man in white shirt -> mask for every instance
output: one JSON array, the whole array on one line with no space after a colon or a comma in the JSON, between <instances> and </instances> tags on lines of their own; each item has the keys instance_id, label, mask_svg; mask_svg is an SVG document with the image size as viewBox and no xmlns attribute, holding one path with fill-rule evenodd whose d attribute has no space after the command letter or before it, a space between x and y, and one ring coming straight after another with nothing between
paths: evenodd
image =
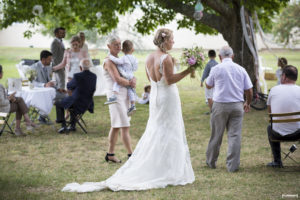
<instances>
[{"instance_id":1,"label":"man in white shirt","mask_svg":"<svg viewBox=\"0 0 300 200\"><path fill-rule=\"evenodd\" d=\"M296 112L300 111L300 86L295 84L297 80L298 72L297 68L291 65L287 65L283 69L281 77L281 85L278 85L272 88L269 94L267 104L269 113L281 113ZM271 147L274 160L266 165L272 167L283 167L281 159L281 155L280 142L275 142L271 139L280 140L295 140L300 139L300 122L291 122L289 123L274 123L271 128L270 124L267 129L268 133L269 142ZM299 117L298 115L294 117Z\"/></svg>"},{"instance_id":2,"label":"man in white shirt","mask_svg":"<svg viewBox=\"0 0 300 200\"><path fill-rule=\"evenodd\" d=\"M229 172L234 172L238 170L240 162L241 135L242 129L242 124L244 112L248 112L250 109L250 104L252 97L252 88L253 86L249 77L245 69L232 61L233 55L232 47L226 46L220 49L219 56L222 62L212 68L209 76L206 80L206 87L209 89L214 88L212 112L211 115L211 137L207 148L206 157L206 163L211 168L216 168L216 164L218 157L223 135L226 127L228 136L227 168ZM246 96L246 100L244 103L244 93Z\"/></svg>"}]
</instances>

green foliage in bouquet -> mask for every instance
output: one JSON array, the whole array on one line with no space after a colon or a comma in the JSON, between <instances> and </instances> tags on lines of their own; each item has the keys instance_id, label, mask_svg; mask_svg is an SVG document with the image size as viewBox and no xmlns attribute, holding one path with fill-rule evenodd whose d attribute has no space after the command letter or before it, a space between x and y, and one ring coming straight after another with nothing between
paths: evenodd
<instances>
[{"instance_id":1,"label":"green foliage in bouquet","mask_svg":"<svg viewBox=\"0 0 300 200\"><path fill-rule=\"evenodd\" d=\"M36 77L37 75L37 73L35 69L28 69L26 72L26 76L31 83Z\"/></svg>"},{"instance_id":2,"label":"green foliage in bouquet","mask_svg":"<svg viewBox=\"0 0 300 200\"><path fill-rule=\"evenodd\" d=\"M181 63L182 65L194 68L196 70L201 71L204 67L204 65L206 58L204 51L202 47L194 46L196 47L189 48L191 49L185 48L184 47L183 52L181 56ZM193 72L190 77L195 78L195 74Z\"/></svg>"}]
</instances>

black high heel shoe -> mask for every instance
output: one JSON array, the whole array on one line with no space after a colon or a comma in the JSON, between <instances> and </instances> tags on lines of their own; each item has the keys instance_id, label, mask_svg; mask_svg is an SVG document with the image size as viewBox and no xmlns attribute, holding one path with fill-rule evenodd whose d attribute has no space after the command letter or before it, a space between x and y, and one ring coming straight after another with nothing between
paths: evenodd
<instances>
[{"instance_id":1,"label":"black high heel shoe","mask_svg":"<svg viewBox=\"0 0 300 200\"><path fill-rule=\"evenodd\" d=\"M107 153L105 157L106 162L109 162L110 161L114 163L121 163L122 161L121 160L117 161L109 159L108 157L110 156L111 157L116 155L113 153L111 154Z\"/></svg>"},{"instance_id":2,"label":"black high heel shoe","mask_svg":"<svg viewBox=\"0 0 300 200\"><path fill-rule=\"evenodd\" d=\"M128 160L130 158L132 154L128 154Z\"/></svg>"}]
</instances>

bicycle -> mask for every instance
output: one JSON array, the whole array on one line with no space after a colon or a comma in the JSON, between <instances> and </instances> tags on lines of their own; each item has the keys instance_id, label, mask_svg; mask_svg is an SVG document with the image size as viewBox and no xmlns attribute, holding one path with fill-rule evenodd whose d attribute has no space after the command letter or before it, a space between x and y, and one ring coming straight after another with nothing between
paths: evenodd
<instances>
[{"instance_id":1,"label":"bicycle","mask_svg":"<svg viewBox=\"0 0 300 200\"><path fill-rule=\"evenodd\" d=\"M267 107L267 103L268 95L263 93L258 92L254 92L253 94L253 98L250 104L250 106L256 110L265 110Z\"/></svg>"}]
</instances>

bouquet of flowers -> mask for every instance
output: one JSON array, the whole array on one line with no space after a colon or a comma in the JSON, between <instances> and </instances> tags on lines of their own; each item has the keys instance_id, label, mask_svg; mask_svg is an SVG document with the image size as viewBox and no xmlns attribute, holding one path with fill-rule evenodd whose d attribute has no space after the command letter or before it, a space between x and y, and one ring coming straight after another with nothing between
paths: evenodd
<instances>
[{"instance_id":1,"label":"bouquet of flowers","mask_svg":"<svg viewBox=\"0 0 300 200\"><path fill-rule=\"evenodd\" d=\"M184 48L183 51L181 58L181 64L186 66L194 68L196 70L202 70L204 66L204 63L206 59L205 57L204 50L200 47L197 46L190 49ZM192 73L191 74L191 78L195 78L195 72L194 72Z\"/></svg>"},{"instance_id":2,"label":"bouquet of flowers","mask_svg":"<svg viewBox=\"0 0 300 200\"><path fill-rule=\"evenodd\" d=\"M31 83L36 77L37 75L37 73L35 69L28 69L26 72L26 76Z\"/></svg>"}]
</instances>

